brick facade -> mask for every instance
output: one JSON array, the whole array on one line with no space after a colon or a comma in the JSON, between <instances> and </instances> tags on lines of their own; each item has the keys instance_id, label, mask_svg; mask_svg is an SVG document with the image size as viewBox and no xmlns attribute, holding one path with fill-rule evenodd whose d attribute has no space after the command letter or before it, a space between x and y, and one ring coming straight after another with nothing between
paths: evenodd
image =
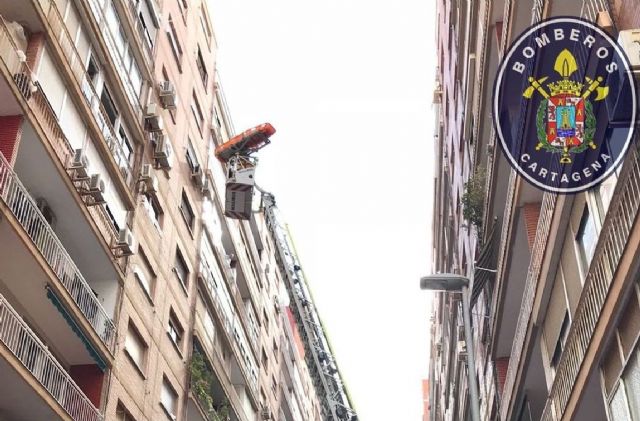
<instances>
[{"instance_id":1,"label":"brick facade","mask_svg":"<svg viewBox=\"0 0 640 421\"><path fill-rule=\"evenodd\" d=\"M22 128L23 116L19 115L12 116L0 116L0 151L8 161L10 165L14 165L17 156L17 152L22 132Z\"/></svg>"}]
</instances>

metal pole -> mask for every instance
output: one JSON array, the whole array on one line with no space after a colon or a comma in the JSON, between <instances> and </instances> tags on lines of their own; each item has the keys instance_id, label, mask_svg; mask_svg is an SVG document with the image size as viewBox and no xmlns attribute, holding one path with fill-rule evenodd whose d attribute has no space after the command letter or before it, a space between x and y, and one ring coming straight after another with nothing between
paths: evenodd
<instances>
[{"instance_id":1,"label":"metal pole","mask_svg":"<svg viewBox=\"0 0 640 421\"><path fill-rule=\"evenodd\" d=\"M465 339L467 351L468 374L469 394L469 403L471 411L471 417L472 421L480 421L479 398L475 360L472 333L472 328L470 312L469 291L469 286L462 286L462 301L464 325Z\"/></svg>"}]
</instances>

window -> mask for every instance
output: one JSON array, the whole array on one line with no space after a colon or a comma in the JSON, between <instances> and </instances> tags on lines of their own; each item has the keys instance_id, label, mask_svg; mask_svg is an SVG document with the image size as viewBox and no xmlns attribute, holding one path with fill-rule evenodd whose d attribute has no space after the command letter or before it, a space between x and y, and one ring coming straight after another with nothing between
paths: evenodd
<instances>
[{"instance_id":1,"label":"window","mask_svg":"<svg viewBox=\"0 0 640 421\"><path fill-rule=\"evenodd\" d=\"M140 371L144 371L144 366L146 358L147 346L140 334L131 321L129 321L127 335L125 341L125 350L127 354Z\"/></svg>"},{"instance_id":2,"label":"window","mask_svg":"<svg viewBox=\"0 0 640 421\"><path fill-rule=\"evenodd\" d=\"M135 277L140 284L148 295L150 297L152 293L153 289L155 285L156 273L153 271L152 267L147 258L142 247L139 247L137 255L138 263L133 266L133 272Z\"/></svg>"},{"instance_id":3,"label":"window","mask_svg":"<svg viewBox=\"0 0 640 421\"><path fill-rule=\"evenodd\" d=\"M262 365L265 369L266 371L268 368L268 357L265 351L264 346L261 351L261 359Z\"/></svg>"},{"instance_id":4,"label":"window","mask_svg":"<svg viewBox=\"0 0 640 421\"><path fill-rule=\"evenodd\" d=\"M265 310L263 308L263 323L266 331L268 332L269 330L269 319L267 314Z\"/></svg>"},{"instance_id":5,"label":"window","mask_svg":"<svg viewBox=\"0 0 640 421\"><path fill-rule=\"evenodd\" d=\"M187 146L186 157L187 162L192 172L196 172L199 167L199 164L195 150L192 144L191 140L188 140Z\"/></svg>"},{"instance_id":6,"label":"window","mask_svg":"<svg viewBox=\"0 0 640 421\"><path fill-rule=\"evenodd\" d=\"M560 330L559 336L551 359L551 366L555 369L559 363L566 341L569 331L569 314L566 310L565 313Z\"/></svg>"},{"instance_id":7,"label":"window","mask_svg":"<svg viewBox=\"0 0 640 421\"><path fill-rule=\"evenodd\" d=\"M273 342L273 352L275 359L275 361L278 361L278 357L279 349L276 339L274 337Z\"/></svg>"},{"instance_id":8,"label":"window","mask_svg":"<svg viewBox=\"0 0 640 421\"><path fill-rule=\"evenodd\" d=\"M143 39L146 47L151 51L155 42L155 38L157 29L155 25L156 20L155 15L155 9L148 1L150 0L134 0L138 5L138 15L137 15L143 35Z\"/></svg>"},{"instance_id":9,"label":"window","mask_svg":"<svg viewBox=\"0 0 640 421\"><path fill-rule=\"evenodd\" d=\"M171 309L169 314L168 327L167 333L169 337L179 350L181 349L181 345L184 332L184 330L181 325L173 309Z\"/></svg>"},{"instance_id":10,"label":"window","mask_svg":"<svg viewBox=\"0 0 640 421\"><path fill-rule=\"evenodd\" d=\"M195 118L196 124L199 130L202 130L202 126L204 125L204 116L196 95L195 91L193 91L191 107L194 118Z\"/></svg>"},{"instance_id":11,"label":"window","mask_svg":"<svg viewBox=\"0 0 640 421\"><path fill-rule=\"evenodd\" d=\"M143 205L147 211L157 229L160 230L162 226L163 212L156 195L149 193L144 193L143 198Z\"/></svg>"},{"instance_id":12,"label":"window","mask_svg":"<svg viewBox=\"0 0 640 421\"><path fill-rule=\"evenodd\" d=\"M112 126L115 126L116 120L118 118L119 114L111 95L108 90L106 86L104 86L101 96L101 103L103 107Z\"/></svg>"},{"instance_id":13,"label":"window","mask_svg":"<svg viewBox=\"0 0 640 421\"><path fill-rule=\"evenodd\" d=\"M161 393L160 402L163 408L172 419L177 420L177 415L178 397L177 393L170 383L166 376L163 376L163 379Z\"/></svg>"},{"instance_id":14,"label":"window","mask_svg":"<svg viewBox=\"0 0 640 421\"><path fill-rule=\"evenodd\" d=\"M183 256L179 249L177 247L174 265L174 271L182 285L186 288L188 284L189 269Z\"/></svg>"},{"instance_id":15,"label":"window","mask_svg":"<svg viewBox=\"0 0 640 421\"><path fill-rule=\"evenodd\" d=\"M169 26L166 32L172 51L174 57L176 61L179 71L182 72L181 63L183 52L182 48L178 40L177 33L171 16L169 16Z\"/></svg>"},{"instance_id":16,"label":"window","mask_svg":"<svg viewBox=\"0 0 640 421\"><path fill-rule=\"evenodd\" d=\"M198 45L196 62L199 73L204 86L206 87L207 86L208 78L208 74L207 72L205 62L200 48Z\"/></svg>"},{"instance_id":17,"label":"window","mask_svg":"<svg viewBox=\"0 0 640 421\"><path fill-rule=\"evenodd\" d=\"M183 190L182 192L180 208L183 217L190 231L193 231L195 223L195 215L191 206L189 202L185 191Z\"/></svg>"},{"instance_id":18,"label":"window","mask_svg":"<svg viewBox=\"0 0 640 421\"><path fill-rule=\"evenodd\" d=\"M212 34L211 26L210 26L204 2L201 6L200 17L200 21L203 31L206 36L207 42L209 47L211 46Z\"/></svg>"},{"instance_id":19,"label":"window","mask_svg":"<svg viewBox=\"0 0 640 421\"><path fill-rule=\"evenodd\" d=\"M589 211L588 206L585 206L584 212L582 216L576 239L577 240L583 265L585 274L587 270L595 249L597 237L595 222L593 217Z\"/></svg>"},{"instance_id":20,"label":"window","mask_svg":"<svg viewBox=\"0 0 640 421\"><path fill-rule=\"evenodd\" d=\"M136 421L130 413L119 400L117 405L116 412L116 421Z\"/></svg>"}]
</instances>

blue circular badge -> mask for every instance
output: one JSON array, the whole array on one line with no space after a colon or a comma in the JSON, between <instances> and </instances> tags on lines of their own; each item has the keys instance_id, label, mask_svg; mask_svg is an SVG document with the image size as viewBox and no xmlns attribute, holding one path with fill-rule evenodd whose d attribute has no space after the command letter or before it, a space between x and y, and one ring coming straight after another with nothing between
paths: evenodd
<instances>
[{"instance_id":1,"label":"blue circular badge","mask_svg":"<svg viewBox=\"0 0 640 421\"><path fill-rule=\"evenodd\" d=\"M559 193L574 193L586 190L598 184L611 174L623 159L632 141L636 114L636 88L629 62L623 51L609 35L591 22L573 17L558 17L541 22L525 31L508 50L499 68L495 83L493 102L493 117L497 135L504 153L517 172L531 183L544 190Z\"/></svg>"}]
</instances>

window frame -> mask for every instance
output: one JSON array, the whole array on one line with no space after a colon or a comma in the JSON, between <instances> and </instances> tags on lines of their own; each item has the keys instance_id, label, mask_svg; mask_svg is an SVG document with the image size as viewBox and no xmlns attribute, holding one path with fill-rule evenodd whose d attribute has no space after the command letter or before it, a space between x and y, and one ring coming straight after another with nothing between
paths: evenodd
<instances>
[{"instance_id":1,"label":"window frame","mask_svg":"<svg viewBox=\"0 0 640 421\"><path fill-rule=\"evenodd\" d=\"M165 374L163 374L160 393L160 404L166 414L170 416L172 420L177 420L179 407L179 395L176 389ZM165 388L166 387L173 400L172 404L173 408L169 408L167 404L163 401L164 396Z\"/></svg>"},{"instance_id":2,"label":"window frame","mask_svg":"<svg viewBox=\"0 0 640 421\"><path fill-rule=\"evenodd\" d=\"M168 27L165 32L166 32L174 59L175 59L179 72L182 73L182 58L184 54L184 51L180 42L178 38L177 32L171 15L169 15L168 20Z\"/></svg>"},{"instance_id":3,"label":"window frame","mask_svg":"<svg viewBox=\"0 0 640 421\"><path fill-rule=\"evenodd\" d=\"M176 247L176 251L174 261L173 270L181 284L185 290L188 288L189 282L190 270L186 260L184 256L179 247ZM177 267L178 263L184 270L183 275Z\"/></svg>"},{"instance_id":4,"label":"window frame","mask_svg":"<svg viewBox=\"0 0 640 421\"><path fill-rule=\"evenodd\" d=\"M184 188L181 195L181 200L179 208L183 219L188 228L191 233L195 230L196 222L196 215L193 207L190 202L187 194Z\"/></svg>"},{"instance_id":5,"label":"window frame","mask_svg":"<svg viewBox=\"0 0 640 421\"><path fill-rule=\"evenodd\" d=\"M144 378L147 366L149 345L142 335L140 331L135 324L130 318L127 327L127 332L125 338L124 346L124 350L129 359ZM141 361L137 361L133 354L133 350L128 349L130 334L134 334L133 338L138 341L140 346L141 356Z\"/></svg>"}]
</instances>

